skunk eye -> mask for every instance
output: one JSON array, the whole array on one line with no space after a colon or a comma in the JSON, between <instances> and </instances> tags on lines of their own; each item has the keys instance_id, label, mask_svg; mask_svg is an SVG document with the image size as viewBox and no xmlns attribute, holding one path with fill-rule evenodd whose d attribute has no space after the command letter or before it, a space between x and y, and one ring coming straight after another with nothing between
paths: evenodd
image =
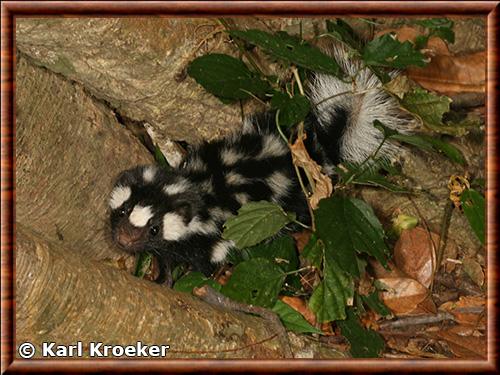
<instances>
[{"instance_id":1,"label":"skunk eye","mask_svg":"<svg viewBox=\"0 0 500 375\"><path fill-rule=\"evenodd\" d=\"M127 211L125 208L121 208L118 212L118 215L121 216L121 217L126 215Z\"/></svg>"},{"instance_id":2,"label":"skunk eye","mask_svg":"<svg viewBox=\"0 0 500 375\"><path fill-rule=\"evenodd\" d=\"M150 229L150 233L152 236L156 236L157 235L159 231L159 227L157 226L151 226Z\"/></svg>"}]
</instances>

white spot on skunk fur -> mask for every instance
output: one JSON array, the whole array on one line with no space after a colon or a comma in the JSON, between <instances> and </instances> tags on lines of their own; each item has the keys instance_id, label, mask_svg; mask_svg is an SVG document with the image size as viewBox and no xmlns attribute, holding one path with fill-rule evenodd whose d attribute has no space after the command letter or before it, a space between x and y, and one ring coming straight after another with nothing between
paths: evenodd
<instances>
[{"instance_id":1,"label":"white spot on skunk fur","mask_svg":"<svg viewBox=\"0 0 500 375\"><path fill-rule=\"evenodd\" d=\"M175 183L168 185L163 186L163 191L168 195L173 195L186 192L190 187L190 186L189 182L185 179L181 179L181 180Z\"/></svg>"},{"instance_id":2,"label":"white spot on skunk fur","mask_svg":"<svg viewBox=\"0 0 500 375\"><path fill-rule=\"evenodd\" d=\"M163 239L173 241L180 239L186 232L187 227L185 225L183 217L173 212L168 212L170 213L165 214L163 218Z\"/></svg>"},{"instance_id":3,"label":"white spot on skunk fur","mask_svg":"<svg viewBox=\"0 0 500 375\"><path fill-rule=\"evenodd\" d=\"M109 203L109 205L113 210L118 208L119 207L130 198L132 192L130 187L128 186L124 186L118 185L120 186L115 187L111 193L111 197Z\"/></svg>"},{"instance_id":4,"label":"white spot on skunk fur","mask_svg":"<svg viewBox=\"0 0 500 375\"><path fill-rule=\"evenodd\" d=\"M133 209L129 217L129 220L131 224L137 227L144 227L153 216L152 206L148 206L144 207L140 205L136 205Z\"/></svg>"},{"instance_id":5,"label":"white spot on skunk fur","mask_svg":"<svg viewBox=\"0 0 500 375\"><path fill-rule=\"evenodd\" d=\"M244 155L240 153L233 149L223 149L221 153L221 159L223 163L227 166L231 166L235 164L244 158Z\"/></svg>"},{"instance_id":6,"label":"white spot on skunk fur","mask_svg":"<svg viewBox=\"0 0 500 375\"><path fill-rule=\"evenodd\" d=\"M244 193L238 193L234 195L235 199L239 202L238 203L242 205L250 201L250 197L248 194Z\"/></svg>"},{"instance_id":7,"label":"white spot on skunk fur","mask_svg":"<svg viewBox=\"0 0 500 375\"><path fill-rule=\"evenodd\" d=\"M284 144L282 140L276 136L272 135L267 135L263 137L262 144L262 149L256 157L257 160L261 160L267 158L276 157L284 155L288 152L288 147Z\"/></svg>"},{"instance_id":8,"label":"white spot on skunk fur","mask_svg":"<svg viewBox=\"0 0 500 375\"><path fill-rule=\"evenodd\" d=\"M232 211L224 210L219 207L214 207L209 209L209 213L211 217L215 218L217 220L225 221L225 220L234 215L230 212Z\"/></svg>"},{"instance_id":9,"label":"white spot on skunk fur","mask_svg":"<svg viewBox=\"0 0 500 375\"><path fill-rule=\"evenodd\" d=\"M225 176L225 180L228 185L240 185L244 184L248 182L248 179L242 175L233 171L229 171Z\"/></svg>"},{"instance_id":10,"label":"white spot on skunk fur","mask_svg":"<svg viewBox=\"0 0 500 375\"><path fill-rule=\"evenodd\" d=\"M225 241L220 241L218 242L213 246L211 260L212 263L219 263L225 260L227 254L231 248L235 246L235 243L232 241L227 241L223 240Z\"/></svg>"},{"instance_id":11,"label":"white spot on skunk fur","mask_svg":"<svg viewBox=\"0 0 500 375\"><path fill-rule=\"evenodd\" d=\"M179 240L189 234L199 233L206 234L210 234L218 232L218 229L215 223L211 220L206 222L201 221L198 217L194 217L187 226L183 217L177 213L169 212L163 216L163 238L168 241L174 241Z\"/></svg>"},{"instance_id":12,"label":"white spot on skunk fur","mask_svg":"<svg viewBox=\"0 0 500 375\"><path fill-rule=\"evenodd\" d=\"M143 174L143 178L145 182L150 183L153 181L156 174L156 167L152 166L148 166L144 168Z\"/></svg>"},{"instance_id":13,"label":"white spot on skunk fur","mask_svg":"<svg viewBox=\"0 0 500 375\"><path fill-rule=\"evenodd\" d=\"M284 196L288 193L290 186L291 179L279 171L276 171L272 174L266 180L267 184L268 184L272 191L275 199L280 198Z\"/></svg>"},{"instance_id":14,"label":"white spot on skunk fur","mask_svg":"<svg viewBox=\"0 0 500 375\"><path fill-rule=\"evenodd\" d=\"M185 168L189 170L192 171L202 172L206 170L206 166L203 161L203 160L198 157L193 157L195 158L190 159L187 164Z\"/></svg>"}]
</instances>

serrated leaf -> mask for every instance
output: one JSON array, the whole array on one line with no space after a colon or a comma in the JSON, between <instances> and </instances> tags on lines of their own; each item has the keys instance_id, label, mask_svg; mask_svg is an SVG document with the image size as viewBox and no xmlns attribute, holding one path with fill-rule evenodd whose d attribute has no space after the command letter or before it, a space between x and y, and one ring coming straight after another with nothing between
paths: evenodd
<instances>
[{"instance_id":1,"label":"serrated leaf","mask_svg":"<svg viewBox=\"0 0 500 375\"><path fill-rule=\"evenodd\" d=\"M327 322L335 320L345 319L345 309L347 305L352 303L354 293L354 289L352 277L343 270L334 258L333 253L334 249L325 248L323 267L323 280L315 289L309 301L309 307L315 313L316 317L319 322Z\"/></svg>"},{"instance_id":2,"label":"serrated leaf","mask_svg":"<svg viewBox=\"0 0 500 375\"><path fill-rule=\"evenodd\" d=\"M297 95L291 97L286 94L279 92L275 92L270 103L273 109L279 110L278 120L280 126L292 126L304 120L310 110L310 102L305 96Z\"/></svg>"},{"instance_id":3,"label":"serrated leaf","mask_svg":"<svg viewBox=\"0 0 500 375\"><path fill-rule=\"evenodd\" d=\"M267 53L275 57L310 70L315 71L329 73L338 76L340 72L340 67L331 57L325 54L315 47L301 39L290 35L285 32L278 32L274 34L268 33L261 30L254 29L245 31L239 30L230 31L231 36L240 38L263 49Z\"/></svg>"},{"instance_id":4,"label":"serrated leaf","mask_svg":"<svg viewBox=\"0 0 500 375\"><path fill-rule=\"evenodd\" d=\"M463 211L471 227L478 238L483 245L485 244L485 199L480 193L473 189L468 189L463 192L461 196L461 200Z\"/></svg>"},{"instance_id":5,"label":"serrated leaf","mask_svg":"<svg viewBox=\"0 0 500 375\"><path fill-rule=\"evenodd\" d=\"M222 237L227 240L233 240L239 249L255 245L268 238L276 234L286 225L295 219L294 214L286 214L281 207L273 203L262 201L259 202L251 202L244 205L238 210L237 216L232 217L226 221Z\"/></svg>"},{"instance_id":6,"label":"serrated leaf","mask_svg":"<svg viewBox=\"0 0 500 375\"><path fill-rule=\"evenodd\" d=\"M266 258L272 261L281 267L284 272L289 272L297 269L299 264L295 246L295 242L291 236L282 236L267 243L263 243L243 250L248 254L248 259L257 258Z\"/></svg>"},{"instance_id":7,"label":"serrated leaf","mask_svg":"<svg viewBox=\"0 0 500 375\"><path fill-rule=\"evenodd\" d=\"M321 200L318 208L315 212L315 220L318 237L324 242L326 248L325 252L331 249L336 260L342 269L357 277L360 277L355 254L363 252L373 256L386 267L389 250L384 241L385 234L381 225L370 206L361 200L335 195L329 198Z\"/></svg>"},{"instance_id":8,"label":"serrated leaf","mask_svg":"<svg viewBox=\"0 0 500 375\"><path fill-rule=\"evenodd\" d=\"M379 296L378 291L374 291L374 292L366 296L362 295L361 298L364 303L372 310L384 317L391 316L392 314L391 312L384 303L380 300Z\"/></svg>"},{"instance_id":9,"label":"serrated leaf","mask_svg":"<svg viewBox=\"0 0 500 375\"><path fill-rule=\"evenodd\" d=\"M232 299L252 305L255 305L269 308L275 305L278 296L286 276L282 269L270 260L262 258L255 258L238 264L234 269L231 277L227 283L221 288L221 293Z\"/></svg>"},{"instance_id":10,"label":"serrated leaf","mask_svg":"<svg viewBox=\"0 0 500 375\"><path fill-rule=\"evenodd\" d=\"M280 318L283 324L287 329L297 333L315 333L322 334L322 332L313 326L309 323L305 319L301 314L287 304L279 300L278 300L272 309Z\"/></svg>"},{"instance_id":11,"label":"serrated leaf","mask_svg":"<svg viewBox=\"0 0 500 375\"><path fill-rule=\"evenodd\" d=\"M212 279L208 278L199 272L190 272L182 277L174 283L173 289L184 292L191 293L195 287L200 287L204 285L208 285L214 289L220 291L222 286L216 282Z\"/></svg>"},{"instance_id":12,"label":"serrated leaf","mask_svg":"<svg viewBox=\"0 0 500 375\"><path fill-rule=\"evenodd\" d=\"M238 100L250 98L252 93L256 96L261 97L271 90L271 88L267 81L262 80L249 70L242 61L230 56L223 54L209 54L200 57L192 61L189 65L187 71L189 75L193 78L208 91L222 100L227 103Z\"/></svg>"},{"instance_id":13,"label":"serrated leaf","mask_svg":"<svg viewBox=\"0 0 500 375\"><path fill-rule=\"evenodd\" d=\"M458 136L465 134L466 130L462 127L443 124L443 115L450 110L451 99L445 96L436 95L420 88L415 88L415 89L407 93L401 101L401 105L406 109L419 117L427 128L440 133Z\"/></svg>"},{"instance_id":14,"label":"serrated leaf","mask_svg":"<svg viewBox=\"0 0 500 375\"><path fill-rule=\"evenodd\" d=\"M134 276L141 278L143 278L147 272L151 265L153 256L150 253L146 252L142 252L137 256L136 267L134 272Z\"/></svg>"},{"instance_id":15,"label":"serrated leaf","mask_svg":"<svg viewBox=\"0 0 500 375\"><path fill-rule=\"evenodd\" d=\"M426 65L426 58L421 52L415 49L412 43L408 41L402 42L398 41L394 34L389 33L378 37L366 44L362 53L362 58L367 65L378 67L385 67L403 69L409 66L415 66L422 67Z\"/></svg>"},{"instance_id":16,"label":"serrated leaf","mask_svg":"<svg viewBox=\"0 0 500 375\"><path fill-rule=\"evenodd\" d=\"M328 34L338 40L344 43L352 49L359 52L363 47L363 42L362 40L351 27L349 24L340 19L336 19L333 21L327 20L326 23Z\"/></svg>"},{"instance_id":17,"label":"serrated leaf","mask_svg":"<svg viewBox=\"0 0 500 375\"><path fill-rule=\"evenodd\" d=\"M347 319L342 321L337 321L337 325L340 327L341 333L350 343L350 352L353 357L358 358L374 358L379 357L385 345L381 336L375 331L363 328L356 314L350 309L347 310Z\"/></svg>"}]
</instances>

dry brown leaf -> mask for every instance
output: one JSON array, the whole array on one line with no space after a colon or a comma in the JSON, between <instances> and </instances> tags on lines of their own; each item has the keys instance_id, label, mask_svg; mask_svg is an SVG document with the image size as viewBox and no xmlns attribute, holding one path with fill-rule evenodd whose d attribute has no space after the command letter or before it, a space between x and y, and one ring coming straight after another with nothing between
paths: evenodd
<instances>
[{"instance_id":1,"label":"dry brown leaf","mask_svg":"<svg viewBox=\"0 0 500 375\"><path fill-rule=\"evenodd\" d=\"M374 277L377 279L388 278L396 278L407 277L407 275L399 269L397 267L392 261L388 261L388 270L383 267L380 262L370 259L369 262L372 268Z\"/></svg>"},{"instance_id":2,"label":"dry brown leaf","mask_svg":"<svg viewBox=\"0 0 500 375\"><path fill-rule=\"evenodd\" d=\"M333 191L333 186L330 178L321 172L321 168L309 155L303 142L306 138L305 132L301 137L298 137L294 144L290 145L290 148L292 155L294 165L302 168L305 172L314 182L313 194L309 198L310 205L313 209L317 208L318 204L321 199L329 197Z\"/></svg>"},{"instance_id":3,"label":"dry brown leaf","mask_svg":"<svg viewBox=\"0 0 500 375\"><path fill-rule=\"evenodd\" d=\"M397 316L427 312L427 308L423 310L418 308L419 304L423 303L429 296L429 290L415 279L402 277L400 278L382 278L377 280L387 288L381 294L381 298L388 308Z\"/></svg>"},{"instance_id":4,"label":"dry brown leaf","mask_svg":"<svg viewBox=\"0 0 500 375\"><path fill-rule=\"evenodd\" d=\"M311 325L316 326L316 318L314 312L311 311L304 300L300 298L296 297L284 296L280 296L281 301L287 304L303 316Z\"/></svg>"},{"instance_id":5,"label":"dry brown leaf","mask_svg":"<svg viewBox=\"0 0 500 375\"><path fill-rule=\"evenodd\" d=\"M473 282L480 286L483 286L485 278L484 272L482 267L481 266L475 259L469 258L465 258L462 262L464 272L470 277Z\"/></svg>"},{"instance_id":6,"label":"dry brown leaf","mask_svg":"<svg viewBox=\"0 0 500 375\"><path fill-rule=\"evenodd\" d=\"M408 230L403 230L394 248L394 261L397 267L412 278L418 281L427 288L431 285L435 268L436 260L436 250L439 243L439 237L436 233L431 233L421 227L416 227Z\"/></svg>"},{"instance_id":7,"label":"dry brown leaf","mask_svg":"<svg viewBox=\"0 0 500 375\"><path fill-rule=\"evenodd\" d=\"M462 55L452 56L446 44L441 38L431 36L424 51L431 59L430 63L423 68L413 67L408 67L408 76L427 90L435 91L450 96L457 94L466 92L485 93L486 69L486 55L485 51ZM422 34L417 29L410 27L403 27L399 29L385 30L377 34L379 35L391 31L395 32L398 39L403 42L407 40L414 41L417 36Z\"/></svg>"},{"instance_id":8,"label":"dry brown leaf","mask_svg":"<svg viewBox=\"0 0 500 375\"><path fill-rule=\"evenodd\" d=\"M434 56L429 64L423 68L416 68L412 67L408 68L408 74L410 78L417 82L426 89L438 92L452 97L454 94L468 92L481 93L485 93L486 71L486 55L485 51L475 53L459 56L438 55Z\"/></svg>"},{"instance_id":9,"label":"dry brown leaf","mask_svg":"<svg viewBox=\"0 0 500 375\"><path fill-rule=\"evenodd\" d=\"M484 337L479 338L472 336L461 336L451 332L447 331L439 331L434 333L435 337L445 340L454 354L458 357L465 359L479 359L477 358L485 359L487 354L486 345L486 338Z\"/></svg>"},{"instance_id":10,"label":"dry brown leaf","mask_svg":"<svg viewBox=\"0 0 500 375\"><path fill-rule=\"evenodd\" d=\"M460 324L470 325L476 327L479 325L481 318L484 314L485 310L485 304L486 302L484 297L472 296L464 296L460 297L458 301L453 301L447 302L441 305L438 309L451 313L454 317L456 322Z\"/></svg>"}]
</instances>

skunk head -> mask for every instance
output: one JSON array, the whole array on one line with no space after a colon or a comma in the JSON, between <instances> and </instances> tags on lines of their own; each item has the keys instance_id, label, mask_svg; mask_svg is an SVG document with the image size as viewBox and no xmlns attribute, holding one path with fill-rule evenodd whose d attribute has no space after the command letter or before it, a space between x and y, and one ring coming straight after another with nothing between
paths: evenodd
<instances>
[{"instance_id":1,"label":"skunk head","mask_svg":"<svg viewBox=\"0 0 500 375\"><path fill-rule=\"evenodd\" d=\"M153 251L165 246L165 241L177 240L185 234L189 224L195 217L200 206L200 194L196 193L196 189L178 172L174 171L167 172L156 166L141 166L124 172L119 176L111 193L109 204L111 211L110 217L113 240L122 249L129 252Z\"/></svg>"}]
</instances>

